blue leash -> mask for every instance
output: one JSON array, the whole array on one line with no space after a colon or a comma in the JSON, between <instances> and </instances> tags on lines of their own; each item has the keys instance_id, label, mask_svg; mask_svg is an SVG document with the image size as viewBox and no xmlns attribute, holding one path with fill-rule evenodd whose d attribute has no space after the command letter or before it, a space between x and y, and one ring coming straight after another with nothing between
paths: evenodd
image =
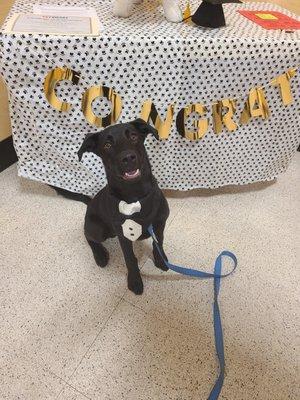
<instances>
[{"instance_id":1,"label":"blue leash","mask_svg":"<svg viewBox=\"0 0 300 400\"><path fill-rule=\"evenodd\" d=\"M219 367L220 371L218 379L216 381L214 386L209 395L208 400L217 400L221 391L224 382L225 366L223 335L220 312L218 302L218 298L220 287L220 282L221 278L231 275L235 270L237 266L237 259L235 255L228 251L222 251L216 259L214 269L214 273L209 273L172 264L167 261L164 256L153 230L152 224L148 229L148 230L159 253L168 268L178 273L189 276L200 278L214 278L214 301L213 308L214 326L215 346L219 362ZM227 256L233 261L234 267L228 274L221 274L222 270L222 256Z\"/></svg>"}]
</instances>

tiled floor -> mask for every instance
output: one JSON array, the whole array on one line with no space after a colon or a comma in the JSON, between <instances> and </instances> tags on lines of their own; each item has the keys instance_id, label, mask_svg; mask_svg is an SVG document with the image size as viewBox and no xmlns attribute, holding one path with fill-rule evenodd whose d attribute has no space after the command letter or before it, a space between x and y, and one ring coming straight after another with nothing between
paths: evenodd
<instances>
[{"instance_id":1,"label":"tiled floor","mask_svg":"<svg viewBox=\"0 0 300 400\"><path fill-rule=\"evenodd\" d=\"M143 296L135 296L126 289L125 267L116 240L107 244L111 254L110 266L102 270L97 267L83 236L85 205L59 198L47 186L17 178L15 165L0 174L0 318L0 400L87 400L205 400L216 376L217 366L214 350L212 323L212 281L198 281L158 271L152 264L150 242L138 243L137 252L144 277L145 289ZM299 383L299 323L300 189L300 153L297 154L289 170L274 183L253 185L247 188L223 189L214 192L193 191L187 194L168 192L171 214L166 232L166 251L172 261L210 270L219 251L226 248L235 252L239 260L238 272L222 282L220 303L223 317L227 366L226 379L220 400L295 400L300 398Z\"/></svg>"}]
</instances>

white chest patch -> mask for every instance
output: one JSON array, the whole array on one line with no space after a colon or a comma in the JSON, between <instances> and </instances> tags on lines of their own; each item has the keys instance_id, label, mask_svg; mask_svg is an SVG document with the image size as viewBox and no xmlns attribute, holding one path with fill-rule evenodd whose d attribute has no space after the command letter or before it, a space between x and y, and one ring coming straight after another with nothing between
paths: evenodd
<instances>
[{"instance_id":1,"label":"white chest patch","mask_svg":"<svg viewBox=\"0 0 300 400\"><path fill-rule=\"evenodd\" d=\"M142 232L142 226L134 221L130 219L126 219L124 223L122 224L122 228L124 237L125 237L131 241L135 241L141 236ZM138 201L134 203L129 204L124 201L120 201L119 206L119 212L124 215L129 216L136 213L141 211L141 203Z\"/></svg>"}]
</instances>

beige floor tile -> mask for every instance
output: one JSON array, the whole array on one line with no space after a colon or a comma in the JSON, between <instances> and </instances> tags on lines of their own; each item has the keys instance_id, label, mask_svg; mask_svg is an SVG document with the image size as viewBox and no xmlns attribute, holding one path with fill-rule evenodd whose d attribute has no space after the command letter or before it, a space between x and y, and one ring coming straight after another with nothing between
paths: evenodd
<instances>
[{"instance_id":1,"label":"beige floor tile","mask_svg":"<svg viewBox=\"0 0 300 400\"><path fill-rule=\"evenodd\" d=\"M94 264L94 260L87 249L80 252L80 246L74 246L63 253L56 255L47 250L47 245L43 250L37 245L37 250L32 252L32 257L25 258L26 273L22 273L22 268L19 264L13 270L14 264L7 264L6 277L7 289L2 285L0 310L3 320L13 328L11 335L5 339L20 348L24 347L34 355L39 362L43 362L57 372L58 375L65 377L70 375L81 359L118 302L120 296L126 288L125 274L119 261L115 260L115 265L102 270ZM5 335L5 331L0 328L0 335Z\"/></svg>"},{"instance_id":2,"label":"beige floor tile","mask_svg":"<svg viewBox=\"0 0 300 400\"><path fill-rule=\"evenodd\" d=\"M16 304L14 308L1 315L2 323L0 330L0 336L17 349L26 349L38 362L51 368L61 377L65 378L70 375L94 340L119 300L118 296L110 295L108 290L101 285L92 286L89 281L73 290L67 291L65 296L56 296L47 298L36 290L30 298L25 297L20 305ZM11 331L7 338L7 329Z\"/></svg>"},{"instance_id":3,"label":"beige floor tile","mask_svg":"<svg viewBox=\"0 0 300 400\"><path fill-rule=\"evenodd\" d=\"M213 281L209 280L198 280L182 276L172 272L162 272L156 268L150 259L144 266L142 272L144 284L144 292L143 296L136 296L128 291L125 296L125 300L149 313L152 317L166 321L177 330L184 326L188 326L192 329L203 329L208 336L210 336L211 325L212 319L211 314L212 310L211 305L211 301L213 293Z\"/></svg>"},{"instance_id":4,"label":"beige floor tile","mask_svg":"<svg viewBox=\"0 0 300 400\"><path fill-rule=\"evenodd\" d=\"M283 246L288 256L283 257L278 250L278 244L269 240L263 240L262 236L248 231L248 241L240 244L240 269L237 280L228 280L222 287L221 305L226 347L227 371L226 382L223 393L224 399L231 399L233 392L237 398L248 400L253 399L281 400L286 399L295 400L299 398L299 352L300 348L299 331L300 318L299 313L299 272L292 272L297 263L296 257L291 255L287 243Z\"/></svg>"},{"instance_id":5,"label":"beige floor tile","mask_svg":"<svg viewBox=\"0 0 300 400\"><path fill-rule=\"evenodd\" d=\"M62 399L83 400L87 397L94 400L127 399L134 400L205 399L214 381L217 368L213 339L212 315L213 281L195 280L158 270L149 259L152 251L151 240L137 244L136 251L144 278L145 290L143 296L135 296L126 290L126 269L117 240L106 243L112 257L109 266L102 271L96 266L83 234L84 205L60 198L47 186L17 178L14 166L0 174L0 257L2 266L0 275L0 340L2 345L0 398L28 400L43 399ZM225 339L227 373L221 399L295 400L300 398L298 374L299 366L299 287L300 227L299 202L300 154L298 153L287 172L279 177L275 183L253 185L240 188L225 188L215 191L167 192L171 213L166 231L166 252L172 262L212 271L215 258L223 248L234 251L240 261L237 272L222 282L220 301ZM56 376L68 379L73 387L65 386ZM125 300L118 305L125 293Z\"/></svg>"},{"instance_id":6,"label":"beige floor tile","mask_svg":"<svg viewBox=\"0 0 300 400\"><path fill-rule=\"evenodd\" d=\"M165 321L158 320L127 303L123 302L114 314L85 357L70 381L71 385L92 399L110 400L121 399L144 400L148 399L167 400L179 399L192 400L199 398L206 398L213 382L216 365L214 354L211 345L202 331L194 332L187 327L175 330Z\"/></svg>"},{"instance_id":7,"label":"beige floor tile","mask_svg":"<svg viewBox=\"0 0 300 400\"><path fill-rule=\"evenodd\" d=\"M19 352L12 348L4 341L0 339L0 398L3 400L54 400L63 387L64 383L58 377L48 370L37 364L23 352Z\"/></svg>"},{"instance_id":8,"label":"beige floor tile","mask_svg":"<svg viewBox=\"0 0 300 400\"><path fill-rule=\"evenodd\" d=\"M229 382L224 395L226 399L232 399L232 393L237 393L233 398L250 399L299 399L299 381L298 376L300 343L297 331L300 323L299 308L299 271L297 267L300 254L299 209L299 190L294 178L298 174L300 158L298 156L285 176L281 176L276 183L264 186L256 185L257 190L239 193L239 201L235 200L231 202L232 195L216 195L206 203L192 196L166 231L166 251L172 261L197 268L202 265L197 260L197 255L202 255L203 265L213 267L213 258L222 244L238 256L239 266L236 273L222 282L220 301L225 337ZM199 329L200 321L207 325L203 329L209 335L210 320L202 321L204 313L211 316L211 304L213 297L212 283L205 281L192 281L182 277L177 277L172 273L162 273L154 267L152 262L148 261L143 268L145 287L144 296L138 297L126 292L125 299L154 317L167 321L177 329L189 325L193 330ZM192 206L199 204L192 213ZM215 221L208 220L214 215ZM190 243L185 237L191 238ZM204 232L208 232L206 238Z\"/></svg>"},{"instance_id":9,"label":"beige floor tile","mask_svg":"<svg viewBox=\"0 0 300 400\"><path fill-rule=\"evenodd\" d=\"M189 261L195 261L195 257L198 257L198 263L205 257L211 255L213 260L218 251L236 245L241 238L244 231L244 224L248 219L249 210L245 209L242 202L242 194L223 193L221 192L211 196L206 196L206 192L198 191L194 191L189 194L184 205L179 214L175 217L165 233L166 243L172 246L172 251L178 249L179 260L176 262L186 263Z\"/></svg>"},{"instance_id":10,"label":"beige floor tile","mask_svg":"<svg viewBox=\"0 0 300 400\"><path fill-rule=\"evenodd\" d=\"M177 215L180 213L184 206L187 200L186 196L186 192L183 193L181 192L169 190L164 190L163 192L168 202L169 206L170 212L169 216L167 220L166 227L168 227Z\"/></svg>"},{"instance_id":11,"label":"beige floor tile","mask_svg":"<svg viewBox=\"0 0 300 400\"><path fill-rule=\"evenodd\" d=\"M0 312L3 322L0 327L0 335L16 348L25 348L40 362L48 366L59 375L65 377L70 375L81 359L116 305L126 288L126 272L121 252L116 241L112 241L107 245L111 253L111 262L107 268L101 269L96 265L88 245L85 241L82 228L85 209L84 205L53 196L50 189L38 183L27 181L22 181L23 189L15 192L9 175L6 195L0 208L1 261L3 265L0 282ZM10 334L6 335L6 328L10 330ZM1 174L1 181L6 177Z\"/></svg>"},{"instance_id":12,"label":"beige floor tile","mask_svg":"<svg viewBox=\"0 0 300 400\"><path fill-rule=\"evenodd\" d=\"M68 385L66 385L58 397L57 400L85 400L90 399L90 398L84 395Z\"/></svg>"}]
</instances>

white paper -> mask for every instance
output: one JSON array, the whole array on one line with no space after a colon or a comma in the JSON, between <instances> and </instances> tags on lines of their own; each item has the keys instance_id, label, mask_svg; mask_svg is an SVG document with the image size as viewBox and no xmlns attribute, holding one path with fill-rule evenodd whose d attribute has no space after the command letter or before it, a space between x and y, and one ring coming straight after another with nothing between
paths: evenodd
<instances>
[{"instance_id":1,"label":"white paper","mask_svg":"<svg viewBox=\"0 0 300 400\"><path fill-rule=\"evenodd\" d=\"M103 26L100 22L95 8L82 7L76 6L63 6L57 5L46 4L42 5L33 5L33 13L37 15L50 16L55 16L78 17L90 17L97 20L97 24L99 28L99 31L103 30Z\"/></svg>"},{"instance_id":2,"label":"white paper","mask_svg":"<svg viewBox=\"0 0 300 400\"><path fill-rule=\"evenodd\" d=\"M91 18L89 17L77 17L55 16L44 16L32 14L21 14L16 20L12 28L12 32L44 33L63 34L87 34L87 35L92 33Z\"/></svg>"},{"instance_id":3,"label":"white paper","mask_svg":"<svg viewBox=\"0 0 300 400\"><path fill-rule=\"evenodd\" d=\"M63 16L68 16L68 17L72 16L85 17L97 17L97 13L95 9L94 8L90 8L74 6L70 6L48 5L33 5L33 13L39 15Z\"/></svg>"}]
</instances>

